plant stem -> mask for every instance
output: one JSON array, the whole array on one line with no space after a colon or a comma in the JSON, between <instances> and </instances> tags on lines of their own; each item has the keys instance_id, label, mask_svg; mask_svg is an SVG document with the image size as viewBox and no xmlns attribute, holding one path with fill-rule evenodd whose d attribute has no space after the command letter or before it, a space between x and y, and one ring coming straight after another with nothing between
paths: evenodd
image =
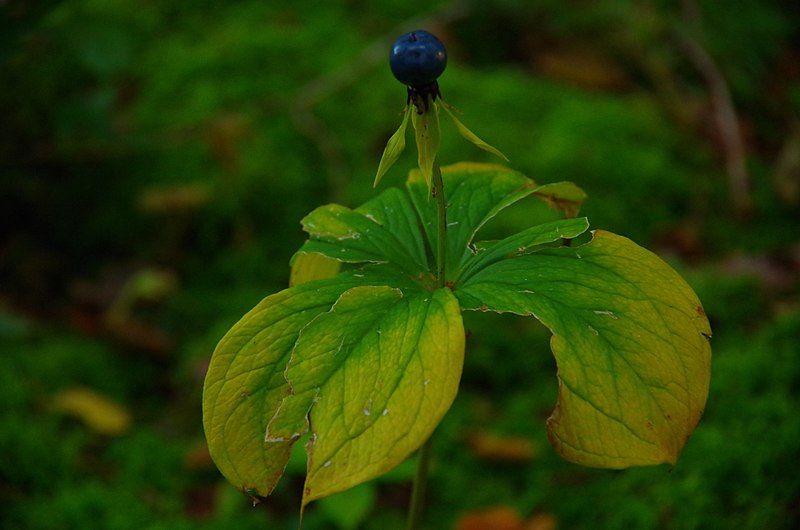
<instances>
[{"instance_id":1,"label":"plant stem","mask_svg":"<svg viewBox=\"0 0 800 530\"><path fill-rule=\"evenodd\" d=\"M431 437L418 450L418 463L413 485L412 495L407 526L407 530L420 530L430 461L431 447ZM446 213L446 205L441 172L437 159L433 167L433 188L432 192L436 200L438 217L437 262L437 281L439 288L444 288L446 284L445 272L446 268L446 230L447 226Z\"/></svg>"},{"instance_id":2,"label":"plant stem","mask_svg":"<svg viewBox=\"0 0 800 530\"><path fill-rule=\"evenodd\" d=\"M438 223L437 254L437 278L439 289L446 286L445 276L446 264L446 230L447 226L446 211L446 206L441 172L437 159L433 166L433 191L437 204Z\"/></svg>"},{"instance_id":3,"label":"plant stem","mask_svg":"<svg viewBox=\"0 0 800 530\"><path fill-rule=\"evenodd\" d=\"M417 468L414 480L411 502L409 509L409 515L407 525L407 530L419 530L421 525L427 481L430 460L431 446L431 437L418 449L418 461Z\"/></svg>"}]
</instances>

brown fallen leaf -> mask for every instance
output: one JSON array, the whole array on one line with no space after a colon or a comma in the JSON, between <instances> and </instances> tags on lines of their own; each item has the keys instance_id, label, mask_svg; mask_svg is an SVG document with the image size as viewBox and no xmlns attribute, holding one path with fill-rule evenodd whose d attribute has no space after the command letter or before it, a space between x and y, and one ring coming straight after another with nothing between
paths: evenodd
<instances>
[{"instance_id":1,"label":"brown fallen leaf","mask_svg":"<svg viewBox=\"0 0 800 530\"><path fill-rule=\"evenodd\" d=\"M455 528L457 530L525 530L523 521L517 511L511 507L503 506L498 506L477 511L470 512L462 516L457 522Z\"/></svg>"},{"instance_id":2,"label":"brown fallen leaf","mask_svg":"<svg viewBox=\"0 0 800 530\"><path fill-rule=\"evenodd\" d=\"M105 332L110 335L110 338L119 343L128 346L150 353L162 356L169 354L174 348L174 341L166 334L162 330L143 322L134 319L122 320L113 320L105 319Z\"/></svg>"},{"instance_id":3,"label":"brown fallen leaf","mask_svg":"<svg viewBox=\"0 0 800 530\"><path fill-rule=\"evenodd\" d=\"M64 390L56 394L52 399L51 404L53 409L81 420L88 428L97 433L108 436L118 436L127 432L133 422L130 414L124 407L105 396L91 389L79 387Z\"/></svg>"},{"instance_id":4,"label":"brown fallen leaf","mask_svg":"<svg viewBox=\"0 0 800 530\"><path fill-rule=\"evenodd\" d=\"M184 510L186 515L191 519L196 520L203 520L213 517L217 503L218 489L212 486L196 486L188 489L184 494L185 506Z\"/></svg>"},{"instance_id":5,"label":"brown fallen leaf","mask_svg":"<svg viewBox=\"0 0 800 530\"><path fill-rule=\"evenodd\" d=\"M138 201L139 208L146 213L161 214L172 214L189 211L194 211L206 205L212 199L212 188L206 183L191 183L191 184L160 186L155 186L144 189L140 194Z\"/></svg>"},{"instance_id":6,"label":"brown fallen leaf","mask_svg":"<svg viewBox=\"0 0 800 530\"><path fill-rule=\"evenodd\" d=\"M610 59L587 50L559 50L540 53L533 60L536 67L543 75L590 89L605 90L614 90L624 88L630 83L625 71Z\"/></svg>"},{"instance_id":7,"label":"brown fallen leaf","mask_svg":"<svg viewBox=\"0 0 800 530\"><path fill-rule=\"evenodd\" d=\"M198 442L189 449L185 456L184 462L187 469L214 469L214 465L212 460L210 454L207 444L203 442Z\"/></svg>"},{"instance_id":8,"label":"brown fallen leaf","mask_svg":"<svg viewBox=\"0 0 800 530\"><path fill-rule=\"evenodd\" d=\"M468 439L468 443L471 450L476 457L483 459L495 461L520 463L521 462L528 462L535 458L537 454L537 450L534 442L524 437L510 436L500 436L482 432L475 432Z\"/></svg>"},{"instance_id":9,"label":"brown fallen leaf","mask_svg":"<svg viewBox=\"0 0 800 530\"><path fill-rule=\"evenodd\" d=\"M532 516L527 520L524 526L524 530L556 530L558 525L557 519L554 515L546 513L541 513Z\"/></svg>"}]
</instances>

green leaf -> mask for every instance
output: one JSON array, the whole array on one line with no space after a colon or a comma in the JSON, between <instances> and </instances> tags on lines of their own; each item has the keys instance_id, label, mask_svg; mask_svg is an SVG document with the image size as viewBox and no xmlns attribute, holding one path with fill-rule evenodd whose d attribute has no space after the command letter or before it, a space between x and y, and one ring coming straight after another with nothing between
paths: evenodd
<instances>
[{"instance_id":1,"label":"green leaf","mask_svg":"<svg viewBox=\"0 0 800 530\"><path fill-rule=\"evenodd\" d=\"M411 110L412 122L415 132L415 136L418 152L418 163L420 171L426 183L429 191L431 189L433 176L433 167L438 154L440 143L440 130L438 109L438 105L433 104L428 106L428 110L421 113Z\"/></svg>"},{"instance_id":2,"label":"green leaf","mask_svg":"<svg viewBox=\"0 0 800 530\"><path fill-rule=\"evenodd\" d=\"M681 277L658 257L625 238L597 230L592 241L579 247L545 250L493 263L473 276L455 291L463 308L533 315L552 331L551 347L558 365L559 399L548 425L549 438L558 452L568 460L590 466L612 468L674 462L702 414L708 391L710 368L710 327L698 298Z\"/></svg>"},{"instance_id":3,"label":"green leaf","mask_svg":"<svg viewBox=\"0 0 800 530\"><path fill-rule=\"evenodd\" d=\"M506 156L500 151L481 139L464 125L455 115L450 105L442 100L441 102L442 106L453 122L457 130L461 136L479 148L495 155L507 162L509 161Z\"/></svg>"},{"instance_id":4,"label":"green leaf","mask_svg":"<svg viewBox=\"0 0 800 530\"><path fill-rule=\"evenodd\" d=\"M544 201L552 208L563 211L567 218L576 217L580 211L580 207L587 197L586 193L579 187L572 182L561 182L543 185L536 188L533 192L534 196Z\"/></svg>"},{"instance_id":5,"label":"green leaf","mask_svg":"<svg viewBox=\"0 0 800 530\"><path fill-rule=\"evenodd\" d=\"M456 394L461 373L464 349L464 330L457 301L449 289L410 294L388 287L355 287L344 293L329 312L319 315L300 334L285 373L291 388L268 427L268 438L280 441L299 437L312 426L313 435L307 447L309 458L303 504L349 488L386 472L400 463L426 440L450 406Z\"/></svg>"},{"instance_id":6,"label":"green leaf","mask_svg":"<svg viewBox=\"0 0 800 530\"><path fill-rule=\"evenodd\" d=\"M405 148L405 139L408 122L409 113L415 112L407 105L403 111L403 118L401 124L395 133L390 137L384 150L381 158L374 182L373 187L377 187L382 177L391 167L397 160Z\"/></svg>"},{"instance_id":7,"label":"green leaf","mask_svg":"<svg viewBox=\"0 0 800 530\"><path fill-rule=\"evenodd\" d=\"M336 203L317 208L302 220L303 229L312 237L300 250L300 254L315 253L322 254L342 262L353 263L390 263L413 275L427 271L427 261L416 215L408 198L399 190L389 189L357 210L352 210Z\"/></svg>"},{"instance_id":8,"label":"green leaf","mask_svg":"<svg viewBox=\"0 0 800 530\"><path fill-rule=\"evenodd\" d=\"M532 193L536 187L535 183L523 175L503 166L491 164L460 163L442 167L442 172L447 208L447 266L446 275L449 280L453 279L462 265L472 254L468 247L478 230L488 221L503 209ZM433 201L428 200L428 190L426 184L417 171L412 171L407 182L407 189L416 208L432 248L437 248L438 235L436 205Z\"/></svg>"},{"instance_id":9,"label":"green leaf","mask_svg":"<svg viewBox=\"0 0 800 530\"><path fill-rule=\"evenodd\" d=\"M377 223L394 235L406 252L414 259L415 263L422 265L426 271L428 267L428 261L426 253L424 236L420 229L418 216L408 194L398 188L390 188L356 209L360 213L369 219Z\"/></svg>"},{"instance_id":10,"label":"green leaf","mask_svg":"<svg viewBox=\"0 0 800 530\"><path fill-rule=\"evenodd\" d=\"M546 244L559 241L563 238L571 239L585 232L589 226L588 220L584 218L561 220L535 226L497 242L479 251L467 260L457 281L465 282L473 275L482 269L496 262L506 258L529 253Z\"/></svg>"},{"instance_id":11,"label":"green leaf","mask_svg":"<svg viewBox=\"0 0 800 530\"><path fill-rule=\"evenodd\" d=\"M289 284L292 287L315 280L326 279L336 276L339 272L341 268L341 262L328 257L322 254L314 253L302 253L294 256L291 262L291 268Z\"/></svg>"}]
</instances>

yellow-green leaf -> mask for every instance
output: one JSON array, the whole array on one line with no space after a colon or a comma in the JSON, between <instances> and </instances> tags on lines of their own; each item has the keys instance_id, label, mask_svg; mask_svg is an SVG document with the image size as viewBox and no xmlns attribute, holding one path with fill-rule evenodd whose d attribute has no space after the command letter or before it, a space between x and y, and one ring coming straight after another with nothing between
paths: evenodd
<instances>
[{"instance_id":1,"label":"yellow-green leaf","mask_svg":"<svg viewBox=\"0 0 800 530\"><path fill-rule=\"evenodd\" d=\"M398 465L426 440L451 404L457 391L463 361L464 333L458 304L450 289L407 294L389 287L356 287L344 293L330 311L317 317L301 332L286 372L291 389L269 426L268 433L271 438L282 439L301 436L310 426L313 434L307 448L309 458L303 504L344 490L384 473Z\"/></svg>"},{"instance_id":2,"label":"yellow-green leaf","mask_svg":"<svg viewBox=\"0 0 800 530\"><path fill-rule=\"evenodd\" d=\"M243 491L264 496L270 493L283 472L291 450L291 440L270 443L265 441L267 424L288 389L283 373L293 346L302 328L316 316L328 310L342 292L362 282L360 278L343 275L335 278L302 284L267 297L239 321L221 340L214 353L206 376L203 394L203 422L210 453L217 466L227 479Z\"/></svg>"},{"instance_id":3,"label":"yellow-green leaf","mask_svg":"<svg viewBox=\"0 0 800 530\"><path fill-rule=\"evenodd\" d=\"M509 161L503 153L480 138L469 129L457 118L452 110L450 105L443 101L442 102L442 106L453 122L457 130L461 136L479 148L495 155L507 162Z\"/></svg>"},{"instance_id":4,"label":"yellow-green leaf","mask_svg":"<svg viewBox=\"0 0 800 530\"><path fill-rule=\"evenodd\" d=\"M130 428L132 421L130 413L121 405L111 400L107 397L91 389L78 387L66 389L55 395L52 400L52 405L55 410L71 415L81 420L88 428L97 433L110 436L117 436L123 434Z\"/></svg>"},{"instance_id":5,"label":"yellow-green leaf","mask_svg":"<svg viewBox=\"0 0 800 530\"><path fill-rule=\"evenodd\" d=\"M592 241L582 246L545 250L500 261L485 267L456 290L462 307L535 316L552 331L551 347L558 365L559 399L548 425L549 438L557 451L569 460L589 466L612 468L674 462L701 417L707 397L710 373L710 326L698 298L684 280L659 258L626 238L597 230Z\"/></svg>"},{"instance_id":6,"label":"yellow-green leaf","mask_svg":"<svg viewBox=\"0 0 800 530\"><path fill-rule=\"evenodd\" d=\"M415 111L408 106L406 106L403 112L403 118L400 126L394 134L389 139L382 155L376 175L373 186L377 187L382 177L391 167L397 160L405 148L406 141L405 140L409 114Z\"/></svg>"},{"instance_id":7,"label":"yellow-green leaf","mask_svg":"<svg viewBox=\"0 0 800 530\"><path fill-rule=\"evenodd\" d=\"M292 258L289 285L292 287L311 281L330 278L336 276L339 272L341 268L341 262L318 253L298 253Z\"/></svg>"}]
</instances>

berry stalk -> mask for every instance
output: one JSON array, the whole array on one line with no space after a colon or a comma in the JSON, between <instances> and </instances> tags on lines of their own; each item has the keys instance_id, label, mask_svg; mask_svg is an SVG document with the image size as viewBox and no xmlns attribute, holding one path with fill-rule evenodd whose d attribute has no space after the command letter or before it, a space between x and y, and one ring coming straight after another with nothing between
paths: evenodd
<instances>
[{"instance_id":1,"label":"berry stalk","mask_svg":"<svg viewBox=\"0 0 800 530\"><path fill-rule=\"evenodd\" d=\"M418 530L421 526L427 482L430 464L432 434L421 447L418 452L418 463L413 485L412 494L407 525L407 530ZM436 198L438 223L437 234L437 283L439 288L444 288L446 284L445 272L446 268L446 236L447 228L446 205L443 181L439 164L436 158L433 168L433 182L432 195Z\"/></svg>"}]
</instances>

